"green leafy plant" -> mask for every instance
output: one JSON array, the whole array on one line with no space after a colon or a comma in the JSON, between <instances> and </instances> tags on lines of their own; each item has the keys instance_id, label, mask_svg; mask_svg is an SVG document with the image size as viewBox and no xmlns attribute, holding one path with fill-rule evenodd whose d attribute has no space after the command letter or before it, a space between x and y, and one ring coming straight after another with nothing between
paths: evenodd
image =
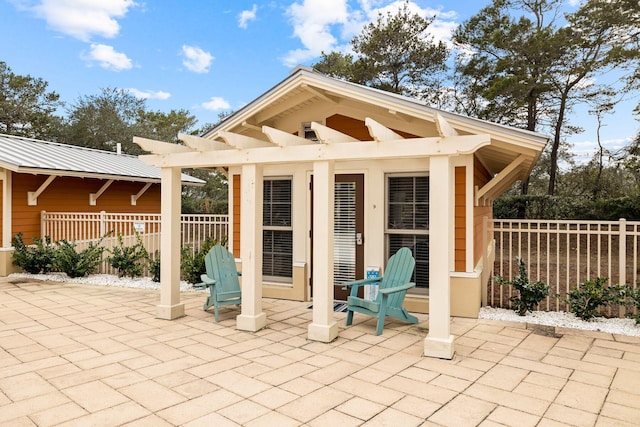
<instances>
[{"instance_id":1,"label":"green leafy plant","mask_svg":"<svg viewBox=\"0 0 640 427\"><path fill-rule=\"evenodd\" d=\"M621 303L628 307L630 306L634 311L632 312L626 312L625 315L627 317L635 320L636 324L640 325L640 287L634 287L630 285L626 285L621 288L620 292L621 296Z\"/></svg>"},{"instance_id":2,"label":"green leafy plant","mask_svg":"<svg viewBox=\"0 0 640 427\"><path fill-rule=\"evenodd\" d=\"M104 236L96 243L90 242L88 247L78 252L76 249L76 243L63 240L56 242L55 263L56 268L73 278L82 277L95 272L102 259L104 248L100 245Z\"/></svg>"},{"instance_id":3,"label":"green leafy plant","mask_svg":"<svg viewBox=\"0 0 640 427\"><path fill-rule=\"evenodd\" d=\"M32 274L47 273L53 269L54 259L54 254L55 250L51 244L51 240L48 235L43 239L33 237L34 245L25 245L23 240L22 233L18 233L12 240L14 251L12 255L12 260L13 264Z\"/></svg>"},{"instance_id":4,"label":"green leafy plant","mask_svg":"<svg viewBox=\"0 0 640 427\"><path fill-rule=\"evenodd\" d=\"M128 277L138 277L142 275L143 271L143 263L149 259L149 255L145 247L139 234L136 232L136 243L131 246L125 246L123 236L119 233L117 237L118 245L109 250L111 254L107 259L110 265L117 270L119 277L127 276Z\"/></svg>"},{"instance_id":5,"label":"green leafy plant","mask_svg":"<svg viewBox=\"0 0 640 427\"><path fill-rule=\"evenodd\" d=\"M547 297L549 293L549 285L539 281L532 283L529 281L524 260L518 258L519 268L519 274L511 281L506 280L498 275L492 277L496 282L501 285L511 286L517 290L519 294L510 298L510 301L514 304L516 313L522 317L528 312L533 311L543 299Z\"/></svg>"},{"instance_id":6,"label":"green leafy plant","mask_svg":"<svg viewBox=\"0 0 640 427\"><path fill-rule=\"evenodd\" d=\"M160 260L160 251L156 250L153 257L149 257L149 271L152 276L152 281L156 282L160 282L160 276L161 271L160 268L161 267Z\"/></svg>"},{"instance_id":7,"label":"green leafy plant","mask_svg":"<svg viewBox=\"0 0 640 427\"><path fill-rule=\"evenodd\" d=\"M620 302L623 294L621 286L605 286L608 279L603 277L599 277L594 280L586 280L568 293L567 303L571 312L583 320L589 320L601 316L600 309L610 304Z\"/></svg>"},{"instance_id":8,"label":"green leafy plant","mask_svg":"<svg viewBox=\"0 0 640 427\"><path fill-rule=\"evenodd\" d=\"M203 242L200 249L193 252L193 254L190 246L185 246L181 248L181 269L183 279L189 283L196 284L201 282L201 274L206 273L205 260L205 256L212 247L219 243L223 245L226 245L228 239L224 238L220 242L216 239L206 238Z\"/></svg>"}]
</instances>

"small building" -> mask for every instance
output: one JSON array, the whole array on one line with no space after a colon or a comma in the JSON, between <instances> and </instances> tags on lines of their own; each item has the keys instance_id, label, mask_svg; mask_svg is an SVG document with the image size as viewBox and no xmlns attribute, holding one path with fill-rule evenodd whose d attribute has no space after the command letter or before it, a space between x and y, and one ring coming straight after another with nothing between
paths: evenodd
<instances>
[{"instance_id":1,"label":"small building","mask_svg":"<svg viewBox=\"0 0 640 427\"><path fill-rule=\"evenodd\" d=\"M153 154L140 157L146 162L163 169L162 192L171 203L163 204L162 287L158 317L172 319L185 313L177 292L179 267L168 262L176 248L177 216L179 210L178 177L182 168L220 168L227 171L229 180L230 248L242 264L242 312L236 320L239 330L258 330L268 322L261 308L261 296L302 300L313 299L313 320L309 327L309 339L329 342L337 336L338 329L332 314L333 300L346 298L337 284L384 271L385 261L400 247L409 247L417 261L414 277L417 286L404 302L409 311L429 313L429 334L425 341L425 355L448 358L453 354L453 338L449 332L449 315L477 317L493 264L493 238L489 227L493 200L517 181L527 177L549 138L544 135L433 109L418 100L331 78L304 67L298 67L285 79L199 138L182 134L183 146L133 138L142 148Z\"/></svg>"},{"instance_id":2,"label":"small building","mask_svg":"<svg viewBox=\"0 0 640 427\"><path fill-rule=\"evenodd\" d=\"M33 237L42 237L41 224L41 212L96 212L105 211L123 213L160 213L160 169L144 163L136 156L8 135L0 135L0 177L2 184L0 191L2 202L0 213L2 224L2 247L0 251L0 276L5 276L16 270L11 261L12 239L17 233L22 232L25 242L29 243ZM185 174L181 176L182 184L203 185L203 181Z\"/></svg>"}]
</instances>

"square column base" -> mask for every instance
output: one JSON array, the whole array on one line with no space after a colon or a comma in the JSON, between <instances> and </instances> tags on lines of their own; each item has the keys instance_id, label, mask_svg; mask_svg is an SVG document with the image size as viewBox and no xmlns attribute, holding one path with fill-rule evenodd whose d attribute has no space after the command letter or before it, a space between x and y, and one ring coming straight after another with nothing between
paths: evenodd
<instances>
[{"instance_id":1,"label":"square column base","mask_svg":"<svg viewBox=\"0 0 640 427\"><path fill-rule=\"evenodd\" d=\"M323 342L328 343L334 340L338 335L338 326L337 322L333 322L329 325L313 324L313 323L308 326L308 339L310 340Z\"/></svg>"},{"instance_id":2,"label":"square column base","mask_svg":"<svg viewBox=\"0 0 640 427\"><path fill-rule=\"evenodd\" d=\"M450 335L447 339L434 338L427 336L424 342L424 356L429 357L435 358L446 359L451 360L455 354L454 341L454 336Z\"/></svg>"},{"instance_id":3,"label":"square column base","mask_svg":"<svg viewBox=\"0 0 640 427\"><path fill-rule=\"evenodd\" d=\"M184 303L179 303L174 305L157 305L157 311L156 318L167 320L173 320L185 316L185 307Z\"/></svg>"},{"instance_id":4,"label":"square column base","mask_svg":"<svg viewBox=\"0 0 640 427\"><path fill-rule=\"evenodd\" d=\"M265 327L267 323L266 313L262 312L257 315L253 316L249 315L238 315L236 318L236 329L244 331L255 332Z\"/></svg>"}]
</instances>

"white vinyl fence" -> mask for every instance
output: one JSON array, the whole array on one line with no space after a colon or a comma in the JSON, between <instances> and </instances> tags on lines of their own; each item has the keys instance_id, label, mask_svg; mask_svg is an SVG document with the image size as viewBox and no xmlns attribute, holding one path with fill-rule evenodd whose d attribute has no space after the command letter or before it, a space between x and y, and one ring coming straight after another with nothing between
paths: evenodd
<instances>
[{"instance_id":1,"label":"white vinyl fence","mask_svg":"<svg viewBox=\"0 0 640 427\"><path fill-rule=\"evenodd\" d=\"M41 211L41 223L42 237L49 236L53 242L63 239L78 244L78 247L102 240L101 245L108 249L118 244L117 239L118 235L122 236L124 244L128 246L134 245L138 235L151 257L155 257L160 248L161 228L161 214L139 214L99 212L95 213L77 213L51 212ZM220 242L226 240L228 235L228 215L187 214L181 216L181 246L189 248L192 253L200 248L202 243L207 239L213 239ZM99 269L101 273L114 273L113 269L104 261Z\"/></svg>"},{"instance_id":2,"label":"white vinyl fence","mask_svg":"<svg viewBox=\"0 0 640 427\"><path fill-rule=\"evenodd\" d=\"M637 286L639 278L638 250L640 243L640 222L633 222L622 219L617 221L512 220L493 220L496 257L493 272L510 281L518 272L518 258L524 259L530 282L541 281L550 285L550 295L541 305L541 309L552 311L567 310L566 300L568 292L586 280L593 280L599 277L606 277L609 285L628 284ZM490 280L488 292L488 304L495 307L510 307L509 299L513 294L511 286L501 286ZM612 307L607 314L614 317L624 314L616 307Z\"/></svg>"}]
</instances>

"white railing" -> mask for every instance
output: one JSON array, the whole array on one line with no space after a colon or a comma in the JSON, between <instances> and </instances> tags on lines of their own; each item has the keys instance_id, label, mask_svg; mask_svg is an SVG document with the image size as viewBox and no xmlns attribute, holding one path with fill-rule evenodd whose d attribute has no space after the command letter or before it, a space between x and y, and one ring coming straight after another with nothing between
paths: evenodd
<instances>
[{"instance_id":1,"label":"white railing","mask_svg":"<svg viewBox=\"0 0 640 427\"><path fill-rule=\"evenodd\" d=\"M638 250L640 243L640 222L633 222L622 219L618 221L573 221L551 220L494 220L495 258L494 273L510 280L518 273L518 258L524 259L530 282L541 281L550 285L550 295L541 305L541 309L553 311L567 310L566 299L569 291L577 287L579 283L599 277L608 277L608 284L625 284L636 285L639 279ZM513 294L513 288L497 285L492 279L489 284L487 300L490 306L510 307L509 299ZM611 316L618 316L622 314L617 307L612 307L607 314Z\"/></svg>"},{"instance_id":2,"label":"white railing","mask_svg":"<svg viewBox=\"0 0 640 427\"><path fill-rule=\"evenodd\" d=\"M103 238L101 245L109 250L117 244L117 235L122 236L125 245L130 246L136 243L136 234L140 237L148 253L153 257L160 247L161 229L161 214L108 213L103 211L95 213L77 213L51 212L41 211L41 223L42 237L49 236L53 242L63 239L78 244L78 248ZM200 249L202 244L207 238L222 241L228 237L228 215L187 214L181 216L181 246L189 248L193 252ZM100 267L100 273L110 273L114 272L105 260Z\"/></svg>"}]
</instances>

